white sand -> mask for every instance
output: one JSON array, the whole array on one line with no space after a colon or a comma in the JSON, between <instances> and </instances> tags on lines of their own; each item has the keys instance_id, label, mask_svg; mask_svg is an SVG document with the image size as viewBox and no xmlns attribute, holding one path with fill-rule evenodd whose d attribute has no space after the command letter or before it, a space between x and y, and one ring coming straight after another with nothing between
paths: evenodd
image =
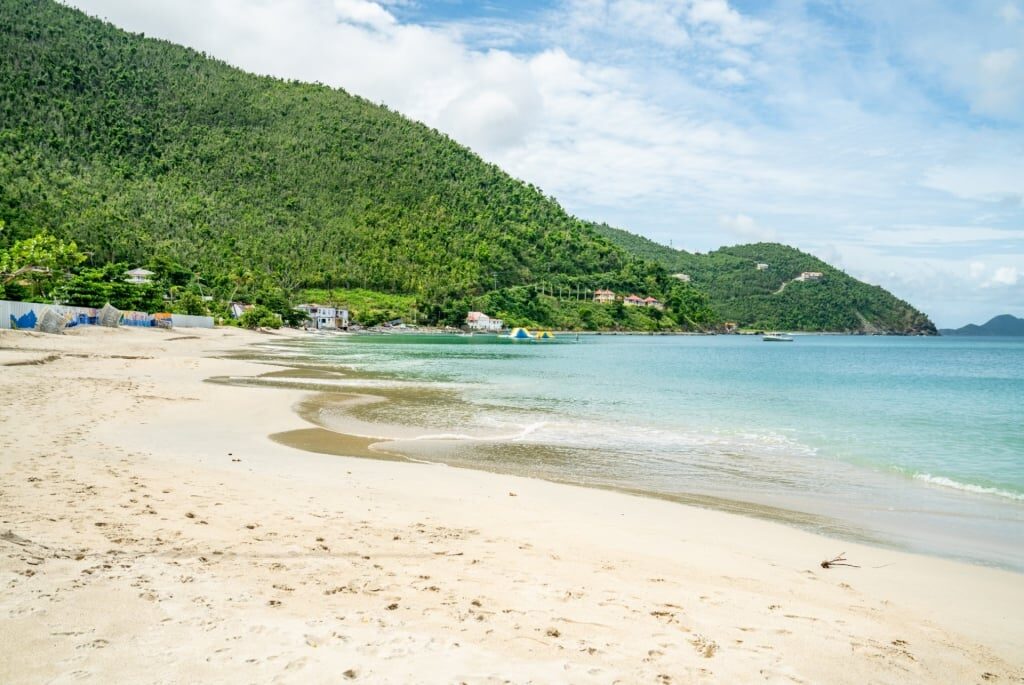
<instances>
[{"instance_id":1,"label":"white sand","mask_svg":"<svg viewBox=\"0 0 1024 685\"><path fill-rule=\"evenodd\" d=\"M80 682L468 682L715 682L926 683L1024 682L1024 575L831 540L767 522L648 499L446 467L344 458L300 452L269 441L267 434L306 426L289 408L303 393L202 383L210 375L266 373L271 367L208 355L268 338L237 330L105 330L93 328L58 336L0 331L0 683ZM820 561L841 551L862 568L819 568Z\"/></svg>"}]
</instances>

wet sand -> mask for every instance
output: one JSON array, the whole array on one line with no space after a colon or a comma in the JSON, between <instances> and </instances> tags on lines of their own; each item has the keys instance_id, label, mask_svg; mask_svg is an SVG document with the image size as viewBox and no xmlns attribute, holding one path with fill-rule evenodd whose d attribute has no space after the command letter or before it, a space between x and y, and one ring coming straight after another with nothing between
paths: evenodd
<instances>
[{"instance_id":1,"label":"wet sand","mask_svg":"<svg viewBox=\"0 0 1024 685\"><path fill-rule=\"evenodd\" d=\"M266 388L203 382L214 376L247 377L280 370L279 380L316 381L258 359L223 353L275 338L236 330L180 331L81 329L60 337L0 330L0 682L467 682L723 682L934 683L1024 682L1024 577L1018 574L836 540L754 518L624 494L438 465L338 456L336 452L376 452L369 437L324 454L290 448L267 436L304 435L314 444L326 438L293 409L312 396L307 387ZM821 568L819 562L842 551L856 567Z\"/></svg>"}]
</instances>

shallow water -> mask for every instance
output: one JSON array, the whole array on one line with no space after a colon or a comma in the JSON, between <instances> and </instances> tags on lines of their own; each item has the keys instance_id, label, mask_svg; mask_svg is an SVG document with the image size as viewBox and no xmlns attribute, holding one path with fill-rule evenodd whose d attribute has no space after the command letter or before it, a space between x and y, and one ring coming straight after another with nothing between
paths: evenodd
<instances>
[{"instance_id":1,"label":"shallow water","mask_svg":"<svg viewBox=\"0 0 1024 685\"><path fill-rule=\"evenodd\" d=\"M389 438L385 450L414 458L633 491L684 500L737 501L811 516L796 520L806 527L881 541L899 547L1024 570L1024 340L998 339L799 336L794 343L765 344L755 337L610 336L568 336L555 343L515 343L490 337L418 336L352 336L292 342L273 352L318 371L301 382L326 392L312 417L319 425L336 431ZM385 397L384 402L331 405L331 392L356 392Z\"/></svg>"}]
</instances>

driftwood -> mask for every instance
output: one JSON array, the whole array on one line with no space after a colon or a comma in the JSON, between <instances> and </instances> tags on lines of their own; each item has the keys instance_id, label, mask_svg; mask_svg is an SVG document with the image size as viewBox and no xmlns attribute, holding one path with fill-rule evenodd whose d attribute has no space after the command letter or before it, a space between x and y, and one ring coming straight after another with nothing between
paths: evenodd
<instances>
[{"instance_id":1,"label":"driftwood","mask_svg":"<svg viewBox=\"0 0 1024 685\"><path fill-rule=\"evenodd\" d=\"M845 557L845 552L844 552L829 560L823 560L820 565L823 568L827 569L833 566L847 566L856 568L860 568L860 566L848 563Z\"/></svg>"}]
</instances>

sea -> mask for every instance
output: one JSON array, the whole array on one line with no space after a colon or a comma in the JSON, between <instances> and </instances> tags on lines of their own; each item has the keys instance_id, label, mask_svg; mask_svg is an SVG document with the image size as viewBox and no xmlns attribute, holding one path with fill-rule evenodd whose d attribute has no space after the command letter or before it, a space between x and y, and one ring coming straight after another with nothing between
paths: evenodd
<instances>
[{"instance_id":1,"label":"sea","mask_svg":"<svg viewBox=\"0 0 1024 685\"><path fill-rule=\"evenodd\" d=\"M513 341L491 335L327 335L272 345L295 364L315 371L307 388L324 390L306 417L330 431L381 439L376 448L392 456L629 492L775 520L841 538L1024 571L1024 339L999 338L797 335L792 342L765 342L756 336L559 335L554 341Z\"/></svg>"}]
</instances>

